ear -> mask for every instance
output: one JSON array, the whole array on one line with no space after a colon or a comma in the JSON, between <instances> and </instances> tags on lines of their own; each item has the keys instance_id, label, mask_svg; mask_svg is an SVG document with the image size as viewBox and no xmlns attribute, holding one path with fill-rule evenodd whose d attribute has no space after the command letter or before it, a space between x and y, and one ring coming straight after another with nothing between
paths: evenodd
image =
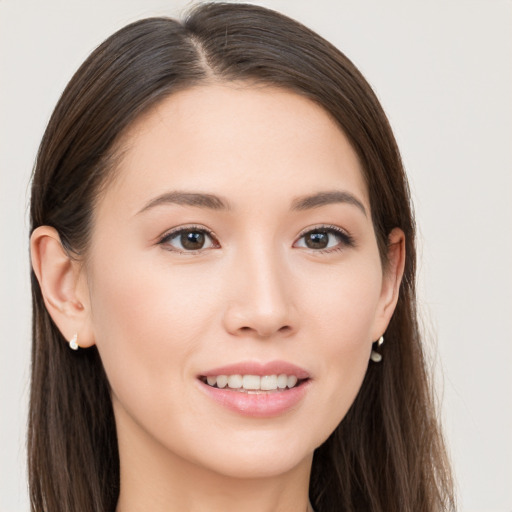
<instances>
[{"instance_id":1,"label":"ear","mask_svg":"<svg viewBox=\"0 0 512 512\"><path fill-rule=\"evenodd\" d=\"M88 289L81 263L71 257L61 244L60 237L57 231L49 226L39 226L31 235L30 244L32 267L39 283L46 308L63 336L68 341L77 333L79 346L84 348L94 345L94 338L91 327Z\"/></svg>"},{"instance_id":2,"label":"ear","mask_svg":"<svg viewBox=\"0 0 512 512\"><path fill-rule=\"evenodd\" d=\"M377 316L375 324L375 331L373 334L373 340L377 340L386 330L395 309L398 299L400 286L404 272L406 251L405 246L405 235L402 230L398 228L394 228L390 233L388 237L387 262L383 272L383 276L381 294L379 301Z\"/></svg>"}]
</instances>

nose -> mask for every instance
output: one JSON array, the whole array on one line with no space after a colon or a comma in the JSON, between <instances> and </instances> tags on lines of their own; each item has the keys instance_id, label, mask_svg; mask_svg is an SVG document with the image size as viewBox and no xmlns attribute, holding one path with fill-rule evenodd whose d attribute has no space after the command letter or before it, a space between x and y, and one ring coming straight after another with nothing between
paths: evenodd
<instances>
[{"instance_id":1,"label":"nose","mask_svg":"<svg viewBox=\"0 0 512 512\"><path fill-rule=\"evenodd\" d=\"M270 338L276 336L283 337L291 335L298 328L298 315L295 307L291 280L283 262L270 250L260 250L239 256L239 260L230 273L228 300L224 314L224 327L232 335L262 338Z\"/></svg>"}]
</instances>

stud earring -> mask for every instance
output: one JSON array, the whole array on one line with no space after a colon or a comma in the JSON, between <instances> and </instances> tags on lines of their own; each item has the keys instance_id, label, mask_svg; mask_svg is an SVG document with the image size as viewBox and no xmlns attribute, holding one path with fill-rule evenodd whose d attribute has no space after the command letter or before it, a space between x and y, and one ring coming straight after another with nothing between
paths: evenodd
<instances>
[{"instance_id":1,"label":"stud earring","mask_svg":"<svg viewBox=\"0 0 512 512\"><path fill-rule=\"evenodd\" d=\"M372 351L370 357L371 360L376 363L382 361L382 355L379 353L373 350ZM384 343L384 338L382 335L376 342L379 347Z\"/></svg>"},{"instance_id":2,"label":"stud earring","mask_svg":"<svg viewBox=\"0 0 512 512\"><path fill-rule=\"evenodd\" d=\"M72 338L69 342L69 345L70 349L75 350L75 351L78 350L79 346L77 342L78 338L78 337L77 333L75 333Z\"/></svg>"}]
</instances>

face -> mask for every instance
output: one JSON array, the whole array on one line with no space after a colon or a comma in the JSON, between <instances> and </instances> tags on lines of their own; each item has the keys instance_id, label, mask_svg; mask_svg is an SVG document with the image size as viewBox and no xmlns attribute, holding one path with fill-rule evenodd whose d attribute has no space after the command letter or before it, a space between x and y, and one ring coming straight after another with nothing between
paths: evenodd
<instances>
[{"instance_id":1,"label":"face","mask_svg":"<svg viewBox=\"0 0 512 512\"><path fill-rule=\"evenodd\" d=\"M371 344L384 332L389 318L390 286L383 272L375 238L368 195L357 156L336 124L321 108L303 97L278 89L228 84L197 87L172 95L133 126L123 141L123 154L115 179L98 201L84 276L91 314L88 322L110 381L122 456L127 451L153 449L160 457L191 462L210 471L234 477L276 475L305 462L337 426L356 397L369 363Z\"/></svg>"}]
</instances>

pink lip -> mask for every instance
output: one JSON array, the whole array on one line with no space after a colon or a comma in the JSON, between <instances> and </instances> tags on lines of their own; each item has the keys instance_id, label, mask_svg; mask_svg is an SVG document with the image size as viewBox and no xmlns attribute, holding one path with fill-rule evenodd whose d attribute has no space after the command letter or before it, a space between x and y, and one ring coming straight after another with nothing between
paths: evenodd
<instances>
[{"instance_id":1,"label":"pink lip","mask_svg":"<svg viewBox=\"0 0 512 512\"><path fill-rule=\"evenodd\" d=\"M310 374L306 370L295 365L284 361L272 361L265 363L250 361L246 361L211 369L201 374L202 377L224 375L257 375L259 376L284 374L289 375L294 375L299 379L305 379L310 378Z\"/></svg>"},{"instance_id":2,"label":"pink lip","mask_svg":"<svg viewBox=\"0 0 512 512\"><path fill-rule=\"evenodd\" d=\"M251 394L225 388L221 389L210 386L198 378L200 389L220 405L241 415L258 418L267 418L281 415L297 406L306 394L311 384L311 379L293 388L282 391L256 394ZM268 363L248 362L242 362L212 369L205 372L200 375L202 377L224 375L277 375L281 374L294 375L299 379L310 379L310 374L304 369L292 364L281 361L273 361Z\"/></svg>"}]
</instances>

